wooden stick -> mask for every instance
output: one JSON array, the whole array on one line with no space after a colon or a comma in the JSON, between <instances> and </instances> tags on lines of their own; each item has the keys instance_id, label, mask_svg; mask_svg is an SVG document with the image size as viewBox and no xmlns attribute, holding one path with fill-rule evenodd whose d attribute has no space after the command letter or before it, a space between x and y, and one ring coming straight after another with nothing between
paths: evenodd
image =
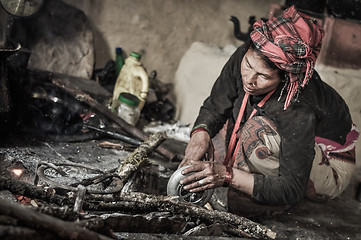
<instances>
[{"instance_id":1,"label":"wooden stick","mask_svg":"<svg viewBox=\"0 0 361 240\"><path fill-rule=\"evenodd\" d=\"M39 228L44 229L50 232L55 233L62 238L78 240L87 240L91 239L100 240L108 240L112 239L107 237L80 227L71 222L66 222L62 220L55 218L45 214L40 213L29 208L24 205L16 203L12 203L7 200L2 200L0 203L0 214L3 215L10 216L17 219L18 221L26 226Z\"/></svg>"},{"instance_id":2,"label":"wooden stick","mask_svg":"<svg viewBox=\"0 0 361 240\"><path fill-rule=\"evenodd\" d=\"M267 227L240 216L226 212L214 210L215 211L210 211L197 205L181 202L176 203L168 200L168 197L162 196L157 196L141 193L130 193L128 194L121 194L116 202L104 202L100 202L95 204L88 202L84 204L84 209L98 211L130 211L140 213L156 211L167 211L176 214L185 215L193 219L198 219L204 222L209 223L219 222L235 226L237 231L232 231L238 234L238 237L250 237L261 239L275 239L276 233L271 230Z\"/></svg>"},{"instance_id":3,"label":"wooden stick","mask_svg":"<svg viewBox=\"0 0 361 240\"><path fill-rule=\"evenodd\" d=\"M54 203L61 206L66 205L71 205L75 202L69 198L52 192L53 191L48 191L42 187L40 187L34 186L24 182L0 176L0 190L8 190L14 194L21 195L31 198L38 199L40 199L49 203Z\"/></svg>"},{"instance_id":4,"label":"wooden stick","mask_svg":"<svg viewBox=\"0 0 361 240\"><path fill-rule=\"evenodd\" d=\"M40 235L33 229L28 228L24 227L15 226L11 225L0 225L0 239L20 239L25 237L23 236L27 236L27 238L34 239L35 235ZM55 238L55 234L51 237ZM43 236L45 235L43 234L42 234Z\"/></svg>"},{"instance_id":5,"label":"wooden stick","mask_svg":"<svg viewBox=\"0 0 361 240\"><path fill-rule=\"evenodd\" d=\"M166 138L166 134L163 132L157 132L159 133L151 134L150 137L131 153L119 166L116 172L119 177L119 178L123 184L127 181L131 174L135 172L147 159L148 161L148 155L154 151Z\"/></svg>"},{"instance_id":6,"label":"wooden stick","mask_svg":"<svg viewBox=\"0 0 361 240\"><path fill-rule=\"evenodd\" d=\"M111 120L117 124L125 131L131 135L138 138L142 140L146 140L148 136L144 132L137 128L129 124L121 118L116 114L112 112L106 107L98 102L89 95L85 93L77 87L71 85L69 81L65 79L53 77L55 78L51 79L52 83L58 87L64 90L68 93L73 96L78 100L86 104L95 109ZM159 146L156 151L170 160L174 160L176 158L175 154L163 146Z\"/></svg>"},{"instance_id":7,"label":"wooden stick","mask_svg":"<svg viewBox=\"0 0 361 240\"><path fill-rule=\"evenodd\" d=\"M38 207L34 207L33 209L44 214L46 214L54 217L59 218L66 221L74 221L78 220L81 215L81 214L74 212L72 208L68 206L62 206L60 207L56 205L52 204L42 204Z\"/></svg>"},{"instance_id":8,"label":"wooden stick","mask_svg":"<svg viewBox=\"0 0 361 240\"><path fill-rule=\"evenodd\" d=\"M82 209L83 204L84 200L84 197L86 192L86 188L82 185L78 185L78 189L77 194L74 205L73 210L74 212L79 214Z\"/></svg>"}]
</instances>

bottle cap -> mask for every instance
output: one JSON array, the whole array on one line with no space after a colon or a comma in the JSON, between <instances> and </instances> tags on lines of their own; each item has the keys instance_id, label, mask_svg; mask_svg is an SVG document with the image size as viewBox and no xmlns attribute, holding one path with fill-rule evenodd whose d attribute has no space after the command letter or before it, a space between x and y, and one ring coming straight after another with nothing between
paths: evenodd
<instances>
[{"instance_id":1,"label":"bottle cap","mask_svg":"<svg viewBox=\"0 0 361 240\"><path fill-rule=\"evenodd\" d=\"M122 52L122 48L118 47L116 49L116 53L121 54Z\"/></svg>"},{"instance_id":2,"label":"bottle cap","mask_svg":"<svg viewBox=\"0 0 361 240\"><path fill-rule=\"evenodd\" d=\"M121 92L118 98L118 100L130 106L138 106L140 102L139 98L136 96L132 94L126 92L122 92L122 94Z\"/></svg>"},{"instance_id":3,"label":"bottle cap","mask_svg":"<svg viewBox=\"0 0 361 240\"><path fill-rule=\"evenodd\" d=\"M131 56L139 60L141 57L141 55L140 54L135 52L131 52L130 55Z\"/></svg>"}]
</instances>

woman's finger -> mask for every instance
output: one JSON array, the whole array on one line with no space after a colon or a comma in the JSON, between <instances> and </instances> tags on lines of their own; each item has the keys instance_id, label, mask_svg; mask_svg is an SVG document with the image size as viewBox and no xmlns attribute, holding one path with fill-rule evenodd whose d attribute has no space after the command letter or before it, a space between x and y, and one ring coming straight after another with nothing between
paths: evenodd
<instances>
[{"instance_id":1,"label":"woman's finger","mask_svg":"<svg viewBox=\"0 0 361 240\"><path fill-rule=\"evenodd\" d=\"M189 163L190 167L185 168L182 172L183 175L186 175L193 172L199 172L204 170L206 168L203 166L204 162L191 160L187 163Z\"/></svg>"},{"instance_id":2,"label":"woman's finger","mask_svg":"<svg viewBox=\"0 0 361 240\"><path fill-rule=\"evenodd\" d=\"M205 181L204 179L200 179L202 180L194 181L193 182L189 184L184 186L183 189L188 190L190 190L204 186L206 182Z\"/></svg>"},{"instance_id":3,"label":"woman's finger","mask_svg":"<svg viewBox=\"0 0 361 240\"><path fill-rule=\"evenodd\" d=\"M193 174L191 174L191 175L184 178L180 181L180 184L185 185L187 185L189 183L196 183L196 181L204 178L204 175L198 172L197 172ZM185 175L184 173L183 175Z\"/></svg>"},{"instance_id":4,"label":"woman's finger","mask_svg":"<svg viewBox=\"0 0 361 240\"><path fill-rule=\"evenodd\" d=\"M182 167L190 164L190 160L188 159L183 159L180 164L179 163L178 169Z\"/></svg>"},{"instance_id":5,"label":"woman's finger","mask_svg":"<svg viewBox=\"0 0 361 240\"><path fill-rule=\"evenodd\" d=\"M203 186L205 183L204 179L202 179L198 181L198 184L201 186Z\"/></svg>"},{"instance_id":6,"label":"woman's finger","mask_svg":"<svg viewBox=\"0 0 361 240\"><path fill-rule=\"evenodd\" d=\"M202 191L213 188L213 184L206 184L204 185L190 189L189 192L193 192L191 193Z\"/></svg>"}]
</instances>

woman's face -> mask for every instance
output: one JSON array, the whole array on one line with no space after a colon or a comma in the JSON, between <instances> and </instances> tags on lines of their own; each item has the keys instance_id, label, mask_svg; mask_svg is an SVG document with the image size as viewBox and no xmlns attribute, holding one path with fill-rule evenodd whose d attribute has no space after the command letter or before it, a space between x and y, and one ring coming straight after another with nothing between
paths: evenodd
<instances>
[{"instance_id":1,"label":"woman's face","mask_svg":"<svg viewBox=\"0 0 361 240\"><path fill-rule=\"evenodd\" d=\"M243 58L241 64L241 72L243 84L244 91L252 95L261 95L269 92L276 88L280 84L281 80L278 73L278 70L269 68L264 61L253 49L249 49Z\"/></svg>"}]
</instances>

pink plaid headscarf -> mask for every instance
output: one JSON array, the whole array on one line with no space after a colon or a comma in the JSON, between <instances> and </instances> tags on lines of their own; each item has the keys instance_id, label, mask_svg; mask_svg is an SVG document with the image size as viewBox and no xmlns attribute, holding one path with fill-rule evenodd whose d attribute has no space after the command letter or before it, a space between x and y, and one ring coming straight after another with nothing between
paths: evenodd
<instances>
[{"instance_id":1,"label":"pink plaid headscarf","mask_svg":"<svg viewBox=\"0 0 361 240\"><path fill-rule=\"evenodd\" d=\"M316 60L321 48L321 44L324 33L323 29L319 26L314 21L304 14L299 12L292 6L284 11L280 17L273 17L265 23L261 20L256 21L253 26L254 30L250 34L252 40L256 47L279 68L289 73L289 80L287 90L288 94L284 106L284 111L290 105L292 98L294 98L299 90L304 87L312 76Z\"/></svg>"}]
</instances>

